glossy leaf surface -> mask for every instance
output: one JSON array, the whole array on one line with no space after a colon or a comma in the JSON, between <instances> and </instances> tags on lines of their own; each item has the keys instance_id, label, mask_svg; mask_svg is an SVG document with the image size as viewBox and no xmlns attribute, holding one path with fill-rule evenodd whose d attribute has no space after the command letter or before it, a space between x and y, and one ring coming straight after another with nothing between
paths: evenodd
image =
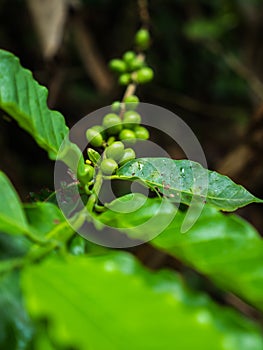
<instances>
[{"instance_id":1,"label":"glossy leaf surface","mask_svg":"<svg viewBox=\"0 0 263 350\"><path fill-rule=\"evenodd\" d=\"M132 256L126 253L111 252L102 256L92 257L69 257L65 260L53 259L37 265L28 267L23 273L22 283L28 310L34 318L46 317L51 323L50 334L56 342L79 349L145 349L167 349L176 348L181 349L248 350L261 350L262 338L257 328L251 323L231 310L220 307L211 302L207 295L190 292L182 283L178 276L168 271L163 271L156 273L151 273L138 264Z\"/></svg>"},{"instance_id":2,"label":"glossy leaf surface","mask_svg":"<svg viewBox=\"0 0 263 350\"><path fill-rule=\"evenodd\" d=\"M68 133L68 129L65 123L64 118L59 112L50 110L47 105L47 89L43 86L39 85L33 77L31 72L21 66L18 58L12 54L4 50L0 50L0 108L6 112L17 121L22 128L29 132L40 146L47 151L51 159L55 159L60 146L63 140Z\"/></svg>"},{"instance_id":3,"label":"glossy leaf surface","mask_svg":"<svg viewBox=\"0 0 263 350\"><path fill-rule=\"evenodd\" d=\"M228 211L233 211L252 202L263 202L263 201L257 198L250 193L243 187L234 183L231 179L214 171L210 171L204 168L198 163L187 160L174 160L167 158L143 158L131 161L120 168L117 172L117 178L128 180L139 179L146 185L151 188L155 188L161 192L171 200L177 203L183 203L189 205L192 200L206 204L210 204L221 210Z\"/></svg>"},{"instance_id":4,"label":"glossy leaf surface","mask_svg":"<svg viewBox=\"0 0 263 350\"><path fill-rule=\"evenodd\" d=\"M162 233L150 242L157 248L161 249L202 273L206 275L219 286L238 295L263 311L263 242L256 230L247 222L235 215L226 215L211 207L205 207L195 224L185 233L180 233L184 221L188 220L186 212L180 211L167 201L164 202L162 212L157 212L162 199L149 199L143 201L143 195L137 193L138 201L145 203L138 209L129 213L121 212L125 205L125 197L113 201L109 206L109 210L100 216L101 221L108 225L118 227L133 238L133 233L143 234L144 231L155 232L156 226L151 224L151 218L156 215L157 222L168 222ZM140 231L140 224L145 221L145 226ZM174 211L173 219L170 214ZM118 209L119 214L115 215Z\"/></svg>"},{"instance_id":5,"label":"glossy leaf surface","mask_svg":"<svg viewBox=\"0 0 263 350\"><path fill-rule=\"evenodd\" d=\"M4 173L0 171L0 193L1 197L0 204L0 231L7 233L14 234L21 234L28 231L29 229L25 215L19 198L16 192L11 183Z\"/></svg>"}]
</instances>

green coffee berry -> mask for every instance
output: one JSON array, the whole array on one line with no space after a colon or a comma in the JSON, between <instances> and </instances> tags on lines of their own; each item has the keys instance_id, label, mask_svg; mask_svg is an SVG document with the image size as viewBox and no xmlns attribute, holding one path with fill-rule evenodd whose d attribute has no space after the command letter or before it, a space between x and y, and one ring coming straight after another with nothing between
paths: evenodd
<instances>
[{"instance_id":1,"label":"green coffee berry","mask_svg":"<svg viewBox=\"0 0 263 350\"><path fill-rule=\"evenodd\" d=\"M119 101L114 101L111 106L111 110L114 112L119 112L121 108L121 102Z\"/></svg>"},{"instance_id":2,"label":"green coffee berry","mask_svg":"<svg viewBox=\"0 0 263 350\"><path fill-rule=\"evenodd\" d=\"M126 97L125 96L124 102L131 102L136 103L134 102L139 102L139 98L135 95L131 95Z\"/></svg>"},{"instance_id":3,"label":"green coffee berry","mask_svg":"<svg viewBox=\"0 0 263 350\"><path fill-rule=\"evenodd\" d=\"M103 138L101 134L96 130L92 128L91 128L86 131L86 136L87 140L91 145L95 147L99 147L102 146L103 142Z\"/></svg>"},{"instance_id":4,"label":"green coffee berry","mask_svg":"<svg viewBox=\"0 0 263 350\"><path fill-rule=\"evenodd\" d=\"M139 30L138 30L136 34L135 35L135 43L139 48L143 50L147 49L150 45L150 34L148 30L143 28Z\"/></svg>"},{"instance_id":5,"label":"green coffee berry","mask_svg":"<svg viewBox=\"0 0 263 350\"><path fill-rule=\"evenodd\" d=\"M136 55L134 51L128 51L124 53L123 58L124 61L127 65L131 62L136 58Z\"/></svg>"},{"instance_id":6,"label":"green coffee berry","mask_svg":"<svg viewBox=\"0 0 263 350\"><path fill-rule=\"evenodd\" d=\"M132 130L128 129L124 129L120 132L119 137L119 139L125 141L135 141L136 139L135 133Z\"/></svg>"},{"instance_id":7,"label":"green coffee berry","mask_svg":"<svg viewBox=\"0 0 263 350\"><path fill-rule=\"evenodd\" d=\"M78 171L78 179L83 183L87 183L91 181L94 176L94 169L91 165L85 164L83 168L79 168Z\"/></svg>"},{"instance_id":8,"label":"green coffee berry","mask_svg":"<svg viewBox=\"0 0 263 350\"><path fill-rule=\"evenodd\" d=\"M143 67L145 63L140 59L136 57L135 59L130 62L129 63L128 67L130 71L135 71Z\"/></svg>"},{"instance_id":9,"label":"green coffee berry","mask_svg":"<svg viewBox=\"0 0 263 350\"><path fill-rule=\"evenodd\" d=\"M115 161L119 161L122 157L124 153L124 145L122 142L118 141L117 141L113 143L108 147L107 147L105 151L106 155L107 158L111 158L115 160Z\"/></svg>"},{"instance_id":10,"label":"green coffee berry","mask_svg":"<svg viewBox=\"0 0 263 350\"><path fill-rule=\"evenodd\" d=\"M93 128L91 129L98 131L102 136L104 140L106 136L105 134L105 131L102 125L95 125L91 127Z\"/></svg>"},{"instance_id":11,"label":"green coffee berry","mask_svg":"<svg viewBox=\"0 0 263 350\"><path fill-rule=\"evenodd\" d=\"M109 65L110 69L116 72L120 73L124 73L127 69L126 63L123 60L119 59L112 59L109 63Z\"/></svg>"},{"instance_id":12,"label":"green coffee berry","mask_svg":"<svg viewBox=\"0 0 263 350\"><path fill-rule=\"evenodd\" d=\"M118 165L115 160L111 159L104 159L101 163L100 168L103 174L107 175L111 175L115 172L118 167Z\"/></svg>"},{"instance_id":13,"label":"green coffee berry","mask_svg":"<svg viewBox=\"0 0 263 350\"><path fill-rule=\"evenodd\" d=\"M118 80L118 81L120 85L124 85L124 86L129 84L131 81L131 75L128 73L123 73L125 74L121 74Z\"/></svg>"},{"instance_id":14,"label":"green coffee berry","mask_svg":"<svg viewBox=\"0 0 263 350\"><path fill-rule=\"evenodd\" d=\"M141 118L140 114L135 111L129 110L131 111L126 111L123 116L123 124L125 128L132 129L138 124L140 124L141 120Z\"/></svg>"},{"instance_id":15,"label":"green coffee berry","mask_svg":"<svg viewBox=\"0 0 263 350\"><path fill-rule=\"evenodd\" d=\"M124 100L126 109L132 110L136 109L139 103L139 99L138 97L134 95L131 95L127 97Z\"/></svg>"},{"instance_id":16,"label":"green coffee berry","mask_svg":"<svg viewBox=\"0 0 263 350\"><path fill-rule=\"evenodd\" d=\"M71 254L77 256L83 255L85 252L86 244L86 240L82 237L79 235L78 235L74 237L70 240L69 246L68 248Z\"/></svg>"},{"instance_id":17,"label":"green coffee berry","mask_svg":"<svg viewBox=\"0 0 263 350\"><path fill-rule=\"evenodd\" d=\"M136 74L134 80L138 83L144 84L145 83L150 82L153 78L154 74L153 70L149 67L144 67L140 69L136 72Z\"/></svg>"},{"instance_id":18,"label":"green coffee berry","mask_svg":"<svg viewBox=\"0 0 263 350\"><path fill-rule=\"evenodd\" d=\"M110 136L107 141L108 146L109 146L113 143L115 142L116 138L115 136Z\"/></svg>"},{"instance_id":19,"label":"green coffee berry","mask_svg":"<svg viewBox=\"0 0 263 350\"><path fill-rule=\"evenodd\" d=\"M121 131L122 127L122 122L120 118L117 114L113 113L108 113L110 114L105 115L103 119L103 126L108 135L113 135L117 134Z\"/></svg>"},{"instance_id":20,"label":"green coffee berry","mask_svg":"<svg viewBox=\"0 0 263 350\"><path fill-rule=\"evenodd\" d=\"M144 127L140 126L136 126L134 129L135 134L137 139L140 139L145 140L149 139L149 131Z\"/></svg>"},{"instance_id":21,"label":"green coffee berry","mask_svg":"<svg viewBox=\"0 0 263 350\"><path fill-rule=\"evenodd\" d=\"M124 151L124 153L122 157L119 161L119 164L120 166L133 159L137 156L136 155L133 149L131 148L126 148Z\"/></svg>"}]
</instances>

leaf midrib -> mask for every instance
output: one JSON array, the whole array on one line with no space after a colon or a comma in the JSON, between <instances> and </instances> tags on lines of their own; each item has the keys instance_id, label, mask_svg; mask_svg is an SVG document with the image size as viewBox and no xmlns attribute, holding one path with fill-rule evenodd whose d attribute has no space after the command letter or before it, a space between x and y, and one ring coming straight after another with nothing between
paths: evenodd
<instances>
[{"instance_id":1,"label":"leaf midrib","mask_svg":"<svg viewBox=\"0 0 263 350\"><path fill-rule=\"evenodd\" d=\"M236 198L213 197L215 196L205 196L201 194L197 194L189 191L182 190L175 188L169 188L170 190L177 191L184 194L193 196L197 196L203 199L209 198L210 199L218 201L227 201L232 200L230 201L235 202L239 203L242 199L243 198L234 199ZM160 188L162 188L159 183L156 183L149 180L143 179L137 176L127 177L129 176L118 175L114 175L116 176L112 176L112 179L126 180L131 181L134 179L138 179L144 183L149 184L152 186ZM263 201L253 196L251 199L251 201L256 201L260 203L262 203Z\"/></svg>"}]
</instances>

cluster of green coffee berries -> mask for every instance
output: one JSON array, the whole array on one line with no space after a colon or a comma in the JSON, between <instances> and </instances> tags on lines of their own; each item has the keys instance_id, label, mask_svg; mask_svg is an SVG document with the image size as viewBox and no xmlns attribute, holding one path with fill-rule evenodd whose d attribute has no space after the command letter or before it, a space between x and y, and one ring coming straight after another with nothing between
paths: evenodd
<instances>
[{"instance_id":1,"label":"cluster of green coffee berries","mask_svg":"<svg viewBox=\"0 0 263 350\"><path fill-rule=\"evenodd\" d=\"M110 68L114 71L119 74L119 85L127 85L133 82L134 83L143 84L149 82L153 79L154 73L152 69L146 65L143 56L137 54L133 51L128 51L123 54L122 59L112 59L109 63ZM144 29L140 29L135 36L135 44L138 50L142 51L148 48L150 44L150 36L148 30Z\"/></svg>"},{"instance_id":2,"label":"cluster of green coffee berries","mask_svg":"<svg viewBox=\"0 0 263 350\"><path fill-rule=\"evenodd\" d=\"M136 154L132 148L125 148L125 143L134 144L138 139L145 140L149 138L149 133L147 129L141 125L141 116L136 110L139 103L138 97L134 95L125 97L123 102L117 101L113 102L111 109L111 113L106 114L103 119L102 125L96 125L86 130L86 138L90 146L98 149L88 148L88 158L84 164L80 162L77 173L78 179L85 187L87 193L90 192L89 187L93 182L95 174L95 169L99 168L102 174L107 175L111 175L115 173L118 167L135 158ZM143 54L137 54L133 51L126 51L121 59L114 59L110 61L110 68L119 74L119 82L122 86L131 83L141 84L146 83L152 80L154 74L152 69L146 65ZM147 29L142 28L138 30L135 36L135 44L136 50L140 53L148 48L150 44L150 36Z\"/></svg>"},{"instance_id":3,"label":"cluster of green coffee berries","mask_svg":"<svg viewBox=\"0 0 263 350\"><path fill-rule=\"evenodd\" d=\"M141 117L139 113L135 109L137 108L139 101L138 96L132 95L125 98L124 102L114 101L111 107L112 112L105 115L102 122L102 125L96 125L90 128L86 132L86 137L91 146L98 147L105 147L111 144L114 140L127 141L134 143L138 139L145 140L149 138L149 134L148 130L144 127L140 125L141 121ZM123 114L121 119L120 114Z\"/></svg>"},{"instance_id":4,"label":"cluster of green coffee berries","mask_svg":"<svg viewBox=\"0 0 263 350\"><path fill-rule=\"evenodd\" d=\"M107 147L106 147L105 151L102 156L94 150L89 147L88 152L89 159L85 162L88 163L81 166L78 170L78 178L82 183L86 184L90 182L93 178L95 173L95 169L94 166L99 166L100 169L103 175L110 175L114 174L118 167L135 158L136 156L134 150L131 148L125 148L123 142L119 141L115 141Z\"/></svg>"},{"instance_id":5,"label":"cluster of green coffee berries","mask_svg":"<svg viewBox=\"0 0 263 350\"><path fill-rule=\"evenodd\" d=\"M102 156L96 151L89 148L88 153L89 158L88 163L99 166L101 171L105 175L112 175L116 171L118 167L135 158L135 151L131 148L125 148L123 141L124 142L133 144L138 140L145 140L149 138L149 133L147 129L140 125L141 121L141 115L135 110L139 102L138 96L132 95L124 99L124 102L115 101L111 106L112 112L105 115L102 122L102 125L96 125L86 130L86 138L90 146L98 148L98 151L106 149ZM84 168L78 171L78 177L80 181L86 183L92 179L94 175L94 167L86 163Z\"/></svg>"},{"instance_id":6,"label":"cluster of green coffee berries","mask_svg":"<svg viewBox=\"0 0 263 350\"><path fill-rule=\"evenodd\" d=\"M100 164L100 168L103 174L107 175L111 175L116 171L118 167L135 158L135 153L133 149L131 148L125 148L124 144L120 141L116 141L106 148L105 153L104 159L102 160Z\"/></svg>"}]
</instances>

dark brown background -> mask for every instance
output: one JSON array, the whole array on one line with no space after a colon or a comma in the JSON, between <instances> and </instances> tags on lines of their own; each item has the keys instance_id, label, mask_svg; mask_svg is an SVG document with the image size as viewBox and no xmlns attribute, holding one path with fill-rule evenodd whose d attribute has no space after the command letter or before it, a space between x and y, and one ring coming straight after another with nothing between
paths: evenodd
<instances>
[{"instance_id":1,"label":"dark brown background","mask_svg":"<svg viewBox=\"0 0 263 350\"><path fill-rule=\"evenodd\" d=\"M149 11L151 20L152 46L147 55L147 61L155 70L154 83L139 87L138 94L142 101L161 105L175 112L187 122L198 137L205 151L210 169L214 169L232 177L235 181L244 185L257 196L263 197L263 186L262 182L263 170L262 156L263 142L263 89L260 81L263 77L262 15L263 11L263 1L204 1L156 0L149 2ZM133 35L140 26L141 18L136 1L126 0L70 1L62 14L59 7L52 9L52 16L44 16L43 9L37 9L39 1L0 0L0 47L16 54L20 59L23 66L33 71L34 77L42 84L50 88L49 106L62 112L69 126L93 110L109 104L123 95L123 88L118 87L115 78L107 69L107 63L110 58L121 56L124 51L132 48ZM29 192L38 192L43 188L53 189L53 164L31 138L1 111L0 127L1 167L8 175L24 200L28 199ZM186 34L191 22L203 18L210 21L213 30L216 34L207 40L191 40ZM238 211L263 232L263 213L261 205L252 205ZM159 139L157 134L152 136L167 149L172 156L176 154L175 146L167 140ZM51 39L49 32L52 25L57 26L54 37L55 45L52 50L48 46ZM225 16L233 19L224 28L223 24L218 25L218 19ZM61 15L65 25L60 26ZM42 24L42 42L39 30ZM48 6L49 0L41 1Z\"/></svg>"}]
</instances>

